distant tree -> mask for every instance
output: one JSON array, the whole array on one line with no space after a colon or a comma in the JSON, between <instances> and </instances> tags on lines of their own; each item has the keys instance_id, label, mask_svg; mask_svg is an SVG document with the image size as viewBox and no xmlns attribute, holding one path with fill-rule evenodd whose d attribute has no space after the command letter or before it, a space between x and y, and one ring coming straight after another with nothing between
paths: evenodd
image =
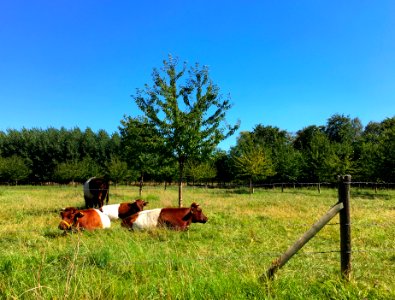
<instances>
[{"instance_id":1,"label":"distant tree","mask_svg":"<svg viewBox=\"0 0 395 300\"><path fill-rule=\"evenodd\" d=\"M213 180L216 176L216 169L213 161L208 160L203 162L198 162L190 160L187 164L186 169L186 176L190 178L191 179L193 184L204 181L205 181L207 185L207 182Z\"/></svg>"},{"instance_id":2,"label":"distant tree","mask_svg":"<svg viewBox=\"0 0 395 300\"><path fill-rule=\"evenodd\" d=\"M294 148L297 150L305 150L309 148L310 146L311 141L314 135L319 132L324 132L324 127L320 126L312 125L307 127L306 127L298 131L297 130L296 136L293 142Z\"/></svg>"},{"instance_id":3,"label":"distant tree","mask_svg":"<svg viewBox=\"0 0 395 300\"><path fill-rule=\"evenodd\" d=\"M385 119L382 123L383 131L380 140L380 144L379 150L381 158L380 168L382 175L382 180L388 182L395 182L395 117Z\"/></svg>"},{"instance_id":4,"label":"distant tree","mask_svg":"<svg viewBox=\"0 0 395 300\"><path fill-rule=\"evenodd\" d=\"M362 180L365 180L377 182L395 182L395 117L385 119L385 120L380 123L374 123L372 122L367 125L362 136L362 141L359 148L358 171Z\"/></svg>"},{"instance_id":5,"label":"distant tree","mask_svg":"<svg viewBox=\"0 0 395 300\"><path fill-rule=\"evenodd\" d=\"M307 144L305 148L302 152L303 164L302 168L305 181L306 180L310 180L316 182L321 182L326 180L333 181L337 174L336 171L336 166L338 163L338 158L335 153L333 148L328 138L322 131L317 131L312 134L310 141Z\"/></svg>"},{"instance_id":6,"label":"distant tree","mask_svg":"<svg viewBox=\"0 0 395 300\"><path fill-rule=\"evenodd\" d=\"M327 135L330 141L342 144L351 144L357 141L360 137L362 135L363 127L360 120L357 118L352 119L348 116L336 114L327 119L327 124L325 128L325 132Z\"/></svg>"},{"instance_id":7,"label":"distant tree","mask_svg":"<svg viewBox=\"0 0 395 300\"><path fill-rule=\"evenodd\" d=\"M130 168L139 172L140 185L139 192L140 196L141 196L143 189L144 178L146 174L154 175L159 168L160 162L164 161L163 154L163 140L155 126L149 122L147 118L141 117L136 118L126 117L121 122L120 130L121 138L121 145L123 149L123 159L126 161Z\"/></svg>"},{"instance_id":8,"label":"distant tree","mask_svg":"<svg viewBox=\"0 0 395 300\"><path fill-rule=\"evenodd\" d=\"M155 178L159 181L164 181L164 186L165 190L167 189L167 185L170 184L177 179L177 170L178 170L177 166L177 162L173 159L169 158L162 159L162 163L156 174Z\"/></svg>"},{"instance_id":9,"label":"distant tree","mask_svg":"<svg viewBox=\"0 0 395 300\"><path fill-rule=\"evenodd\" d=\"M295 150L292 143L293 140L291 135L287 132L276 127L259 125L258 125L252 130L252 137L255 143L261 145L270 152L270 154L275 172L273 179L277 181L295 181L298 177L300 173L300 153Z\"/></svg>"},{"instance_id":10,"label":"distant tree","mask_svg":"<svg viewBox=\"0 0 395 300\"><path fill-rule=\"evenodd\" d=\"M54 180L60 183L66 183L70 182L74 183L80 177L79 175L81 168L81 163L75 160L71 161L70 161L59 163L56 168L53 176Z\"/></svg>"},{"instance_id":11,"label":"distant tree","mask_svg":"<svg viewBox=\"0 0 395 300\"><path fill-rule=\"evenodd\" d=\"M183 82L179 83L185 76L187 69L185 63L181 71L177 70L178 61L170 56L168 60L163 62L163 67L161 71L154 69L152 74L153 86L146 84L144 89L138 89L134 98L138 106L164 139L168 155L172 156L178 163L179 206L182 207L182 186L186 164L189 159L202 159L207 157L221 141L234 133L239 125L231 126L224 123L226 111L231 108L229 99L223 100L219 93L219 89L209 77L208 68L197 65L188 69L188 78Z\"/></svg>"},{"instance_id":12,"label":"distant tree","mask_svg":"<svg viewBox=\"0 0 395 300\"><path fill-rule=\"evenodd\" d=\"M216 180L220 183L224 184L233 180L235 175L234 174L234 173L231 155L224 151L217 150L214 154L214 161L216 169L216 173L217 175Z\"/></svg>"},{"instance_id":13,"label":"distant tree","mask_svg":"<svg viewBox=\"0 0 395 300\"><path fill-rule=\"evenodd\" d=\"M122 161L117 157L113 156L110 161L105 164L106 166L108 178L115 183L115 186L117 186L119 182L125 181L128 177L130 173L129 174L127 163L123 161Z\"/></svg>"},{"instance_id":14,"label":"distant tree","mask_svg":"<svg viewBox=\"0 0 395 300\"><path fill-rule=\"evenodd\" d=\"M239 138L236 148L232 152L232 157L236 171L238 176L242 178L247 178L249 181L250 193L254 193L253 186L253 181L266 178L266 177L274 175L275 171L268 151L265 150L262 144L256 144L253 140L251 134L248 132L241 133L241 138Z\"/></svg>"},{"instance_id":15,"label":"distant tree","mask_svg":"<svg viewBox=\"0 0 395 300\"><path fill-rule=\"evenodd\" d=\"M31 172L24 159L18 156L14 155L13 156L5 158L0 157L0 180L11 181L17 185L18 182L26 180Z\"/></svg>"}]
</instances>

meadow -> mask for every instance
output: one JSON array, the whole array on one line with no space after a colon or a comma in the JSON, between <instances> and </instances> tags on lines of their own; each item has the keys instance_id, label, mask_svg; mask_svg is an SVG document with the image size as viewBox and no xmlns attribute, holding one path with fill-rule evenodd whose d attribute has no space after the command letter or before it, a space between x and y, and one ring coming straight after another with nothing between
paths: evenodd
<instances>
[{"instance_id":1,"label":"meadow","mask_svg":"<svg viewBox=\"0 0 395 300\"><path fill-rule=\"evenodd\" d=\"M339 220L338 215L278 272L272 281L261 281L260 277L270 267L271 263L291 245L337 202L337 190L323 188L319 194L316 189L256 189L252 196L244 189L228 190L195 188L189 187L184 188L184 206L189 206L192 201L198 202L209 219L206 224L192 224L187 232L178 232L162 229L140 232L130 231L120 226L120 222L113 222L111 229L65 234L58 229L60 208L68 206L83 206L82 186L73 187L59 186L34 187L30 186L0 186L0 299L395 299L395 191L362 189L352 186L351 190L352 250L352 268L350 281L343 280L340 271ZM145 209L177 205L177 187L145 187L142 198L150 203ZM121 186L110 190L110 203L128 202L138 198L138 188Z\"/></svg>"}]
</instances>

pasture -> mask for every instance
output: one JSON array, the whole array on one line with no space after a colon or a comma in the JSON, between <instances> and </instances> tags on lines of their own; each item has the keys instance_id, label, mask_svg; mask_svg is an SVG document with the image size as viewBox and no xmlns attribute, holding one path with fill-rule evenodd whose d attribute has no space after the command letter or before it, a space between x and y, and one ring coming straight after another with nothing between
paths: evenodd
<instances>
[{"instance_id":1,"label":"pasture","mask_svg":"<svg viewBox=\"0 0 395 300\"><path fill-rule=\"evenodd\" d=\"M337 201L337 189L322 189L320 194L314 189L276 189L272 190L258 189L252 196L243 190L227 190L184 188L184 207L194 201L198 202L209 219L206 224L192 224L187 232L178 232L162 229L140 232L128 231L115 221L110 229L64 235L57 227L60 220L59 211L63 206L84 206L82 187L10 187L0 186L0 299L395 299L395 191L351 188L352 252L351 281L343 281L340 273L339 228L337 216L277 273L274 281L263 283L258 280L277 257L291 245ZM146 187L142 198L150 203L145 209L177 205L177 187L169 187L166 191L161 187ZM138 188L110 187L110 203L131 201L138 198Z\"/></svg>"}]
</instances>

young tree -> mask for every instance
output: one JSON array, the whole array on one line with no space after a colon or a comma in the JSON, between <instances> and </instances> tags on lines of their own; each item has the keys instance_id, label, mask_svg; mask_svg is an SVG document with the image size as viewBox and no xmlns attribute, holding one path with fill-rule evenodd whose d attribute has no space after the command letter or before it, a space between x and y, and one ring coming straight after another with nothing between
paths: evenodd
<instances>
[{"instance_id":1,"label":"young tree","mask_svg":"<svg viewBox=\"0 0 395 300\"><path fill-rule=\"evenodd\" d=\"M252 185L254 180L261 179L271 176L275 174L274 168L270 156L262 144L254 143L251 134L248 132L243 132L241 136L238 141L237 147L232 151L232 156L235 167L237 171L237 175L240 177L248 178L249 182L250 190L251 195L254 191Z\"/></svg>"},{"instance_id":2,"label":"young tree","mask_svg":"<svg viewBox=\"0 0 395 300\"><path fill-rule=\"evenodd\" d=\"M230 99L223 100L219 93L219 89L210 79L207 67L201 67L197 64L187 70L186 62L180 71L177 70L178 61L170 56L168 60L163 62L161 71L154 69L152 74L153 86L145 85L144 89L138 89L134 99L140 109L163 137L169 155L173 157L178 163L179 206L182 207L182 188L185 164L190 158L203 158L208 156L222 140L233 134L239 128L238 124L232 126L225 123L225 112L231 108ZM184 82L180 81L187 76Z\"/></svg>"}]
</instances>

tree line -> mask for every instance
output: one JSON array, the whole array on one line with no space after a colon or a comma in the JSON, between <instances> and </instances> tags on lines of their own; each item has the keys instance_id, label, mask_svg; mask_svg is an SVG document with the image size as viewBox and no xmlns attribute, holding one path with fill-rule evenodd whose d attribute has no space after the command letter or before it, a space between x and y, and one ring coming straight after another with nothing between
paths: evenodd
<instances>
[{"instance_id":1,"label":"tree line","mask_svg":"<svg viewBox=\"0 0 395 300\"><path fill-rule=\"evenodd\" d=\"M251 183L284 182L312 182L335 181L338 174L351 174L356 181L395 182L395 117L386 119L381 122L371 122L364 128L359 119L337 114L330 117L325 125L320 126L314 125L306 127L293 134L279 128L257 124L252 131L240 132L236 145L228 151L217 149L218 144L238 130L239 122L233 125L225 121L226 112L231 108L230 99L220 94L220 88L210 79L208 67L197 64L189 68L185 62L181 67L178 60L170 55L160 69L154 68L152 74L152 83L137 89L132 97L142 113L138 116L126 116L120 121L119 132L109 135L104 129L94 133L89 127L83 131L78 128L69 130L61 128L9 130L0 133L0 181L17 183L66 182L83 182L91 176L105 177L115 183L139 181L141 191L145 180L169 183L177 181L179 189L179 206L182 206L182 187L185 179L192 183L241 183L246 181Z\"/></svg>"},{"instance_id":2,"label":"tree line","mask_svg":"<svg viewBox=\"0 0 395 300\"><path fill-rule=\"evenodd\" d=\"M324 126L311 125L293 134L272 126L256 125L253 130L239 133L236 145L225 151L217 149L208 155L192 158L185 164L185 176L187 181L194 184L227 183L318 182L335 182L337 174L351 174L354 181L375 182L395 182L395 117L385 119L381 122L371 122L364 127L358 118L336 114L330 117ZM169 155L163 146L162 137L147 119L142 117L124 117L117 133L109 134L103 130L94 133L90 128L83 130L76 128L70 130L63 128L8 130L0 133L0 181L4 183L81 182L92 176L106 177L115 183L121 183L151 181L171 183L177 181L178 171L177 161Z\"/></svg>"}]
</instances>

